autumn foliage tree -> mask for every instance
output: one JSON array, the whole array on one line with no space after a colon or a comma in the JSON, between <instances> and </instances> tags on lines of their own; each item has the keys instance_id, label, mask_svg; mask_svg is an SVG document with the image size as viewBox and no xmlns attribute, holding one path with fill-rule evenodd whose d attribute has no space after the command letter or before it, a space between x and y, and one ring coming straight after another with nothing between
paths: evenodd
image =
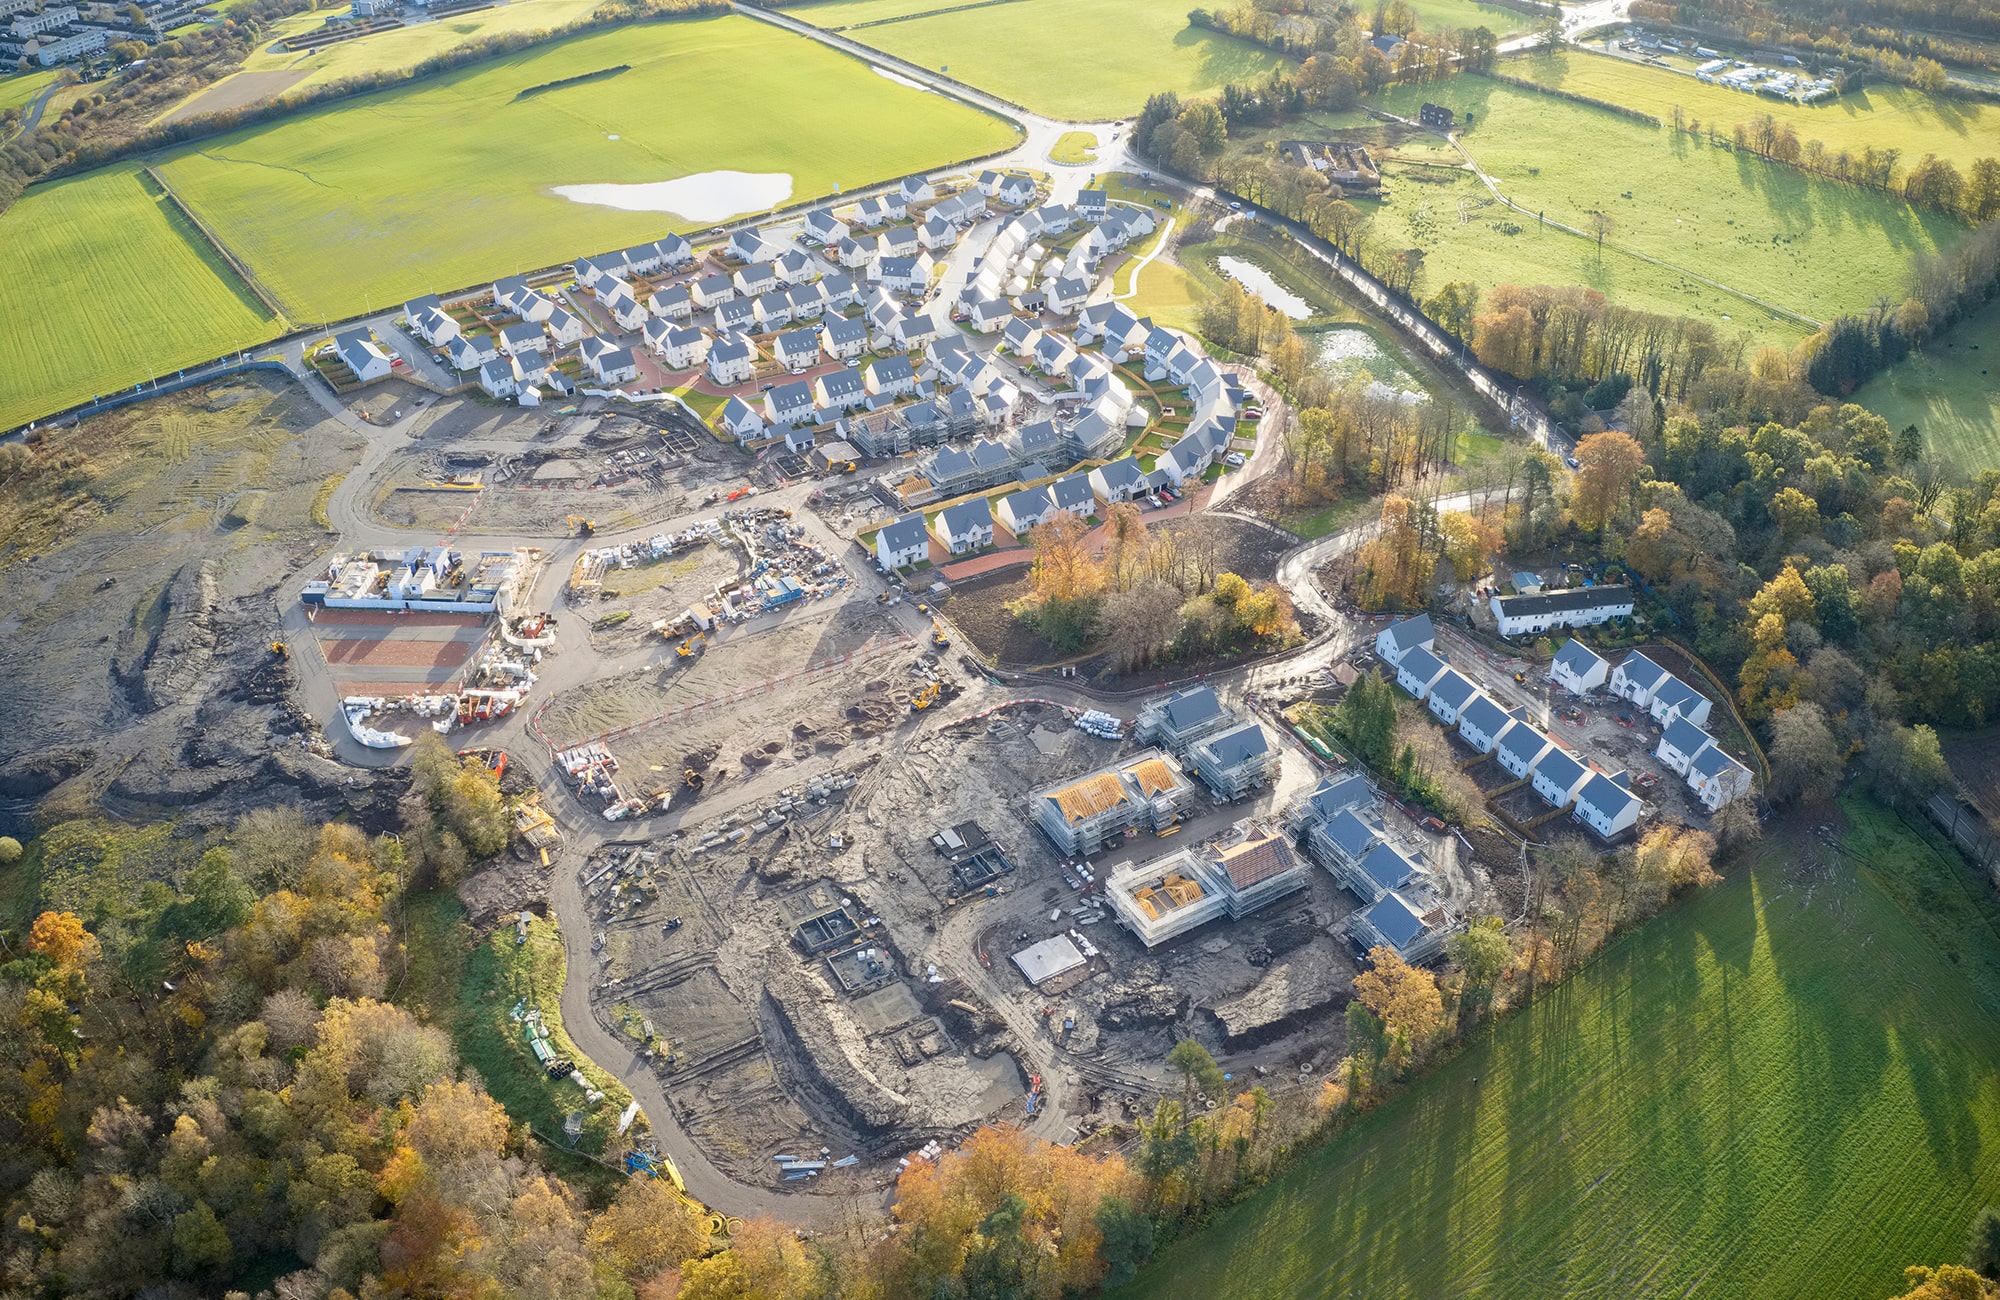
<instances>
[{"instance_id":1,"label":"autumn foliage tree","mask_svg":"<svg viewBox=\"0 0 2000 1300\"><path fill-rule=\"evenodd\" d=\"M1629 435L1617 431L1588 435L1577 443L1575 457L1578 463L1572 508L1578 524L1587 529L1600 530L1611 522L1635 485L1646 464L1646 451Z\"/></svg>"}]
</instances>

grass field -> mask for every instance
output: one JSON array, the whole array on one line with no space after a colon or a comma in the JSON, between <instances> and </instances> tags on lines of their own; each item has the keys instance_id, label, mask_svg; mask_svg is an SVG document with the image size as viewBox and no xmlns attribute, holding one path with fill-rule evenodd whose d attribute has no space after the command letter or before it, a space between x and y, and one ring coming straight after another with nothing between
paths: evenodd
<instances>
[{"instance_id":1,"label":"grass field","mask_svg":"<svg viewBox=\"0 0 2000 1300\"><path fill-rule=\"evenodd\" d=\"M1186 4L1171 0L1014 0L1008 3L907 18L849 32L852 38L925 67L948 69L949 75L1040 113L1077 120L1093 120L1135 113L1155 91L1208 94L1228 82L1262 81L1274 68L1294 65L1274 53L1221 34L1189 28ZM816 5L792 11L808 21L833 27L893 15L875 10L901 0L861 0L853 4Z\"/></svg>"},{"instance_id":2,"label":"grass field","mask_svg":"<svg viewBox=\"0 0 2000 1300\"><path fill-rule=\"evenodd\" d=\"M1497 5L1482 3L1477 0L1409 0L1410 6L1417 16L1422 30L1437 31L1447 27L1466 29L1484 26L1498 36L1529 29L1535 21L1530 15ZM1370 20L1365 12L1362 17L1364 24Z\"/></svg>"},{"instance_id":3,"label":"grass field","mask_svg":"<svg viewBox=\"0 0 2000 1300\"><path fill-rule=\"evenodd\" d=\"M0 78L0 112L16 107L25 107L51 83L55 80L58 74L56 70L40 70L32 72L21 73Z\"/></svg>"},{"instance_id":4,"label":"grass field","mask_svg":"<svg viewBox=\"0 0 2000 1300\"><path fill-rule=\"evenodd\" d=\"M2000 915L1985 884L1887 813L1853 802L1854 825L1832 878L1811 882L1793 868L1825 848L1769 842L1748 870L1615 944L1578 976L1296 1166L1204 1231L1166 1251L1124 1297L1455 1296L1555 1297L1784 1296L1869 1300L1896 1293L1905 1264L1956 1260L1973 1211L2000 1194Z\"/></svg>"},{"instance_id":5,"label":"grass field","mask_svg":"<svg viewBox=\"0 0 2000 1300\"><path fill-rule=\"evenodd\" d=\"M1503 72L1641 110L1668 122L1677 103L1689 117L1717 127L1726 136L1733 125L1765 113L1793 125L1801 140L1817 138L1834 151L1844 148L1857 155L1866 147L1901 149L1905 168L1929 152L1954 162L1963 173L1979 157L2000 157L2000 107L1967 99L1929 95L1901 86L1877 85L1854 91L1824 105L1806 106L1751 95L1696 81L1692 76L1605 55L1572 50L1549 56L1539 54L1505 61Z\"/></svg>"},{"instance_id":6,"label":"grass field","mask_svg":"<svg viewBox=\"0 0 2000 1300\"><path fill-rule=\"evenodd\" d=\"M0 246L8 250L12 269L0 281L0 429L273 336L277 324L167 199L138 172L114 169L32 188L0 218Z\"/></svg>"},{"instance_id":7,"label":"grass field","mask_svg":"<svg viewBox=\"0 0 2000 1300\"><path fill-rule=\"evenodd\" d=\"M570 202L550 192L557 184L665 181L714 169L789 173L798 200L987 153L1018 138L1007 123L873 74L865 65L791 33L734 16L702 21L652 24L584 36L208 141L162 164L161 173L289 310L304 320L345 314L708 223ZM622 65L629 71L517 99L524 90Z\"/></svg>"},{"instance_id":8,"label":"grass field","mask_svg":"<svg viewBox=\"0 0 2000 1300\"><path fill-rule=\"evenodd\" d=\"M1927 449L1967 478L2000 463L2000 375L1988 375L1988 368L2000 370L2000 301L1995 301L1857 391L1850 399L1878 412L1897 430L1913 423L1922 431Z\"/></svg>"},{"instance_id":9,"label":"grass field","mask_svg":"<svg viewBox=\"0 0 2000 1300\"><path fill-rule=\"evenodd\" d=\"M1816 320L1867 307L1880 296L1901 297L1909 256L1956 240L1964 226L1892 199L1805 176L1799 172L1611 114L1469 75L1429 87L1393 87L1373 103L1400 114L1428 98L1475 117L1465 148L1529 214L1507 211L1470 174L1392 166L1388 187L1393 197L1376 216L1377 239L1426 250L1425 286L1465 277L1488 287L1503 282L1587 285L1628 306L1707 318L1761 342L1792 343L1806 329L1688 275L1690 271ZM1601 207L1616 223L1602 254L1591 240L1542 227L1534 213L1583 229ZM1427 156L1453 162L1457 156L1432 149ZM1650 263L1623 250L1658 258L1672 265ZM1323 124L1338 131L1351 115Z\"/></svg>"},{"instance_id":10,"label":"grass field","mask_svg":"<svg viewBox=\"0 0 2000 1300\"><path fill-rule=\"evenodd\" d=\"M1053 162L1070 165L1081 165L1093 161L1095 157L1096 136L1089 131L1066 132L1051 148L1049 155Z\"/></svg>"}]
</instances>

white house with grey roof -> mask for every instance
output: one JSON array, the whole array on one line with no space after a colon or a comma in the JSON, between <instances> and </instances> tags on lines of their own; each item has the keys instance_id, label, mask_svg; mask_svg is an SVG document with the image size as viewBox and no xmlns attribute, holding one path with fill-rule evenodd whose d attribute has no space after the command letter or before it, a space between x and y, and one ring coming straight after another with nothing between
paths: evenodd
<instances>
[{"instance_id":1,"label":"white house with grey roof","mask_svg":"<svg viewBox=\"0 0 2000 1300\"><path fill-rule=\"evenodd\" d=\"M500 351L508 355L515 355L528 350L543 351L547 346L545 333L540 325L523 321L502 328L499 335Z\"/></svg>"},{"instance_id":2,"label":"white house with grey roof","mask_svg":"<svg viewBox=\"0 0 2000 1300\"><path fill-rule=\"evenodd\" d=\"M1663 765L1685 778L1692 760L1713 743L1712 737L1698 725L1677 715L1666 723L1654 753Z\"/></svg>"},{"instance_id":3,"label":"white house with grey roof","mask_svg":"<svg viewBox=\"0 0 2000 1300\"><path fill-rule=\"evenodd\" d=\"M715 308L712 316L713 326L718 333L729 333L733 332L750 333L757 328L755 300L740 297L736 297L720 303Z\"/></svg>"},{"instance_id":4,"label":"white house with grey roof","mask_svg":"<svg viewBox=\"0 0 2000 1300\"><path fill-rule=\"evenodd\" d=\"M858 409L865 404L867 395L865 385L855 369L842 368L821 374L813 382L817 401L823 412L836 412Z\"/></svg>"},{"instance_id":5,"label":"white house with grey roof","mask_svg":"<svg viewBox=\"0 0 2000 1300\"><path fill-rule=\"evenodd\" d=\"M911 393L916 385L915 370L907 356L894 356L871 361L864 369L864 380L869 394L877 396L896 397Z\"/></svg>"},{"instance_id":6,"label":"white house with grey roof","mask_svg":"<svg viewBox=\"0 0 2000 1300\"><path fill-rule=\"evenodd\" d=\"M1712 702L1704 695L1677 677L1669 675L1667 679L1659 683L1647 708L1654 721L1663 725L1672 717L1683 717L1699 726L1705 726L1711 714Z\"/></svg>"},{"instance_id":7,"label":"white house with grey roof","mask_svg":"<svg viewBox=\"0 0 2000 1300\"><path fill-rule=\"evenodd\" d=\"M937 515L937 525L940 539L953 555L965 554L991 544L994 539L994 523L988 499L982 495L949 507Z\"/></svg>"},{"instance_id":8,"label":"white house with grey roof","mask_svg":"<svg viewBox=\"0 0 2000 1300\"><path fill-rule=\"evenodd\" d=\"M726 247L727 255L746 263L753 263L767 257L766 240L757 230L750 228L736 230L730 237Z\"/></svg>"},{"instance_id":9,"label":"white house with grey roof","mask_svg":"<svg viewBox=\"0 0 2000 1300\"><path fill-rule=\"evenodd\" d=\"M1432 650L1435 645L1435 630L1427 614L1420 614L1391 624L1380 631L1375 640L1375 650L1379 659L1392 667L1399 666L1404 655L1413 648Z\"/></svg>"},{"instance_id":10,"label":"white house with grey roof","mask_svg":"<svg viewBox=\"0 0 2000 1300\"><path fill-rule=\"evenodd\" d=\"M408 324L411 332L433 347L442 348L461 334L462 330L457 321L437 305L426 305L408 315Z\"/></svg>"},{"instance_id":11,"label":"white house with grey roof","mask_svg":"<svg viewBox=\"0 0 2000 1300\"><path fill-rule=\"evenodd\" d=\"M807 213L804 222L804 234L810 242L822 245L835 244L850 233L848 223L836 216L831 208L818 208Z\"/></svg>"},{"instance_id":12,"label":"white house with grey roof","mask_svg":"<svg viewBox=\"0 0 2000 1300\"><path fill-rule=\"evenodd\" d=\"M1046 486L1025 489L1001 499L996 510L1000 524L1017 537L1054 517L1056 512L1053 499Z\"/></svg>"},{"instance_id":13,"label":"white house with grey roof","mask_svg":"<svg viewBox=\"0 0 2000 1300\"><path fill-rule=\"evenodd\" d=\"M773 263L778 279L785 284L795 286L807 283L816 278L819 272L815 260L800 250L794 249L781 254Z\"/></svg>"},{"instance_id":14,"label":"white house with grey roof","mask_svg":"<svg viewBox=\"0 0 2000 1300\"><path fill-rule=\"evenodd\" d=\"M734 283L728 275L717 273L696 279L689 287L692 300L696 308L707 310L737 297L737 291Z\"/></svg>"},{"instance_id":15,"label":"white house with grey roof","mask_svg":"<svg viewBox=\"0 0 2000 1300\"><path fill-rule=\"evenodd\" d=\"M1465 706L1480 694L1473 682L1455 669L1449 667L1431 685L1426 701L1426 708L1440 723L1448 727L1456 725Z\"/></svg>"},{"instance_id":16,"label":"white house with grey roof","mask_svg":"<svg viewBox=\"0 0 2000 1300\"><path fill-rule=\"evenodd\" d=\"M542 325L557 348L579 343L585 335L585 325L580 317L559 306ZM628 329L643 326L647 318L642 310L637 313L638 326L627 326ZM624 324L624 317L619 322Z\"/></svg>"},{"instance_id":17,"label":"white house with grey roof","mask_svg":"<svg viewBox=\"0 0 2000 1300\"><path fill-rule=\"evenodd\" d=\"M757 297L752 303L758 329L765 332L779 330L791 323L792 311L790 298L784 290L775 289Z\"/></svg>"},{"instance_id":18,"label":"white house with grey roof","mask_svg":"<svg viewBox=\"0 0 2000 1300\"><path fill-rule=\"evenodd\" d=\"M1517 721L1502 730L1494 753L1503 768L1517 779L1528 779L1546 755L1554 751L1553 742L1542 732L1528 723Z\"/></svg>"},{"instance_id":19,"label":"white house with grey roof","mask_svg":"<svg viewBox=\"0 0 2000 1300\"><path fill-rule=\"evenodd\" d=\"M1234 799L1241 797L1275 777L1281 764L1281 755L1261 726L1254 722L1246 722L1197 741L1188 751L1186 761L1191 770L1219 799Z\"/></svg>"},{"instance_id":20,"label":"white house with grey roof","mask_svg":"<svg viewBox=\"0 0 2000 1300\"><path fill-rule=\"evenodd\" d=\"M711 345L709 336L699 328L656 320L647 325L645 332L648 343L668 368L677 370L693 368L706 360Z\"/></svg>"},{"instance_id":21,"label":"white house with grey roof","mask_svg":"<svg viewBox=\"0 0 2000 1300\"><path fill-rule=\"evenodd\" d=\"M1084 306L1092 290L1091 282L1082 277L1050 277L1043 285L1048 309L1060 315L1067 315L1077 311Z\"/></svg>"},{"instance_id":22,"label":"white house with grey roof","mask_svg":"<svg viewBox=\"0 0 2000 1300\"><path fill-rule=\"evenodd\" d=\"M1568 808L1574 801L1578 792L1591 776L1591 770L1571 753L1558 747L1552 747L1534 767L1531 783L1537 794L1552 807L1559 809Z\"/></svg>"},{"instance_id":23,"label":"white house with grey roof","mask_svg":"<svg viewBox=\"0 0 2000 1300\"><path fill-rule=\"evenodd\" d=\"M1506 596L1496 594L1491 598L1490 607L1502 637L1539 634L1559 629L1601 625L1614 619L1630 617L1634 610L1632 588L1622 584L1604 584L1589 587Z\"/></svg>"},{"instance_id":24,"label":"white house with grey roof","mask_svg":"<svg viewBox=\"0 0 2000 1300\"><path fill-rule=\"evenodd\" d=\"M828 317L820 327L821 346L828 356L837 360L848 360L858 357L866 350L868 339L868 324L864 320Z\"/></svg>"},{"instance_id":25,"label":"white house with grey roof","mask_svg":"<svg viewBox=\"0 0 2000 1300\"><path fill-rule=\"evenodd\" d=\"M1071 513L1080 518L1086 518L1096 511L1097 502L1089 480L1088 472L1079 471L1055 480L1048 486L1057 509Z\"/></svg>"},{"instance_id":26,"label":"white house with grey roof","mask_svg":"<svg viewBox=\"0 0 2000 1300\"><path fill-rule=\"evenodd\" d=\"M873 237L858 237L850 235L840 239L834 249L834 257L838 264L849 269L859 269L867 266L876 256L876 242Z\"/></svg>"},{"instance_id":27,"label":"white house with grey roof","mask_svg":"<svg viewBox=\"0 0 2000 1300\"><path fill-rule=\"evenodd\" d=\"M1013 313L1010 304L1003 299L989 298L974 302L967 312L968 321L975 330L983 334L989 334L1001 331L1009 322L1018 319Z\"/></svg>"},{"instance_id":28,"label":"white house with grey roof","mask_svg":"<svg viewBox=\"0 0 2000 1300\"><path fill-rule=\"evenodd\" d=\"M1643 709L1649 707L1658 688L1673 675L1642 652L1633 651L1610 672L1609 689L1613 695L1627 700Z\"/></svg>"},{"instance_id":29,"label":"white house with grey roof","mask_svg":"<svg viewBox=\"0 0 2000 1300\"><path fill-rule=\"evenodd\" d=\"M1554 682L1575 694L1582 695L1606 683L1610 670L1608 662L1578 640L1571 638L1554 656L1550 669L1550 677Z\"/></svg>"},{"instance_id":30,"label":"white house with grey roof","mask_svg":"<svg viewBox=\"0 0 2000 1300\"><path fill-rule=\"evenodd\" d=\"M768 424L779 427L792 427L813 423L816 415L816 405L813 385L808 381L801 381L774 386L764 394L764 415Z\"/></svg>"},{"instance_id":31,"label":"white house with grey roof","mask_svg":"<svg viewBox=\"0 0 2000 1300\"><path fill-rule=\"evenodd\" d=\"M1406 652L1396 669L1396 682L1403 690L1419 701L1426 701L1431 686L1448 670L1445 664L1434 653L1421 647L1414 647Z\"/></svg>"},{"instance_id":32,"label":"white house with grey roof","mask_svg":"<svg viewBox=\"0 0 2000 1300\"><path fill-rule=\"evenodd\" d=\"M884 525L876 534L875 549L876 559L886 568L892 570L908 567L927 559L929 542L925 518L921 512L913 512Z\"/></svg>"},{"instance_id":33,"label":"white house with grey roof","mask_svg":"<svg viewBox=\"0 0 2000 1300\"><path fill-rule=\"evenodd\" d=\"M893 292L906 293L918 293L928 287L933 264L929 254L920 251L914 256L880 256L871 268L871 278Z\"/></svg>"},{"instance_id":34,"label":"white house with grey roof","mask_svg":"<svg viewBox=\"0 0 2000 1300\"><path fill-rule=\"evenodd\" d=\"M737 270L732 277L732 283L740 295L752 298L768 293L781 285L775 268L770 262L753 262Z\"/></svg>"},{"instance_id":35,"label":"white house with grey roof","mask_svg":"<svg viewBox=\"0 0 2000 1300\"><path fill-rule=\"evenodd\" d=\"M1460 708L1458 716L1458 735L1469 745L1481 754L1491 754L1503 733L1514 721L1513 717L1489 696L1478 692Z\"/></svg>"},{"instance_id":36,"label":"white house with grey roof","mask_svg":"<svg viewBox=\"0 0 2000 1300\"><path fill-rule=\"evenodd\" d=\"M694 304L692 292L687 285L674 285L650 294L646 305L653 315L684 323L692 319Z\"/></svg>"},{"instance_id":37,"label":"white house with grey roof","mask_svg":"<svg viewBox=\"0 0 2000 1300\"><path fill-rule=\"evenodd\" d=\"M631 348L619 347L599 355L591 365L596 377L604 384L611 385L634 382L638 377L639 371L637 360Z\"/></svg>"},{"instance_id":38,"label":"white house with grey roof","mask_svg":"<svg viewBox=\"0 0 2000 1300\"><path fill-rule=\"evenodd\" d=\"M499 354L495 340L489 335L461 335L448 341L444 349L454 369L462 372L475 371L487 362L496 359Z\"/></svg>"},{"instance_id":39,"label":"white house with grey roof","mask_svg":"<svg viewBox=\"0 0 2000 1300\"><path fill-rule=\"evenodd\" d=\"M1726 804L1751 792L1752 778L1749 769L1712 742L1690 761L1687 776L1688 785L1711 814Z\"/></svg>"},{"instance_id":40,"label":"white house with grey roof","mask_svg":"<svg viewBox=\"0 0 2000 1300\"><path fill-rule=\"evenodd\" d=\"M393 359L375 341L366 329L352 329L336 335L333 341L335 352L359 383L366 383L388 377L393 370ZM536 328L536 337L540 338L540 329Z\"/></svg>"},{"instance_id":41,"label":"white house with grey roof","mask_svg":"<svg viewBox=\"0 0 2000 1300\"><path fill-rule=\"evenodd\" d=\"M811 327L779 333L772 342L773 355L777 362L796 374L813 365L819 359L819 332Z\"/></svg>"},{"instance_id":42,"label":"white house with grey roof","mask_svg":"<svg viewBox=\"0 0 2000 1300\"><path fill-rule=\"evenodd\" d=\"M767 427L760 409L742 397L732 395L725 403L718 416L721 428L742 444L760 439L767 433Z\"/></svg>"},{"instance_id":43,"label":"white house with grey roof","mask_svg":"<svg viewBox=\"0 0 2000 1300\"><path fill-rule=\"evenodd\" d=\"M1591 773L1576 794L1573 818L1607 840L1613 839L1635 826L1642 812L1642 801L1628 788L1602 773Z\"/></svg>"},{"instance_id":44,"label":"white house with grey roof","mask_svg":"<svg viewBox=\"0 0 2000 1300\"><path fill-rule=\"evenodd\" d=\"M917 237L922 247L934 252L954 246L962 234L956 225L933 212L917 229Z\"/></svg>"},{"instance_id":45,"label":"white house with grey roof","mask_svg":"<svg viewBox=\"0 0 2000 1300\"><path fill-rule=\"evenodd\" d=\"M754 377L757 358L757 349L752 341L739 335L731 335L714 341L709 351L706 361L710 376L719 386L730 386L745 383Z\"/></svg>"},{"instance_id":46,"label":"white house with grey roof","mask_svg":"<svg viewBox=\"0 0 2000 1300\"><path fill-rule=\"evenodd\" d=\"M514 396L518 391L518 385L512 365L504 358L493 358L480 366L479 379L480 386L488 395L498 399Z\"/></svg>"},{"instance_id":47,"label":"white house with grey roof","mask_svg":"<svg viewBox=\"0 0 2000 1300\"><path fill-rule=\"evenodd\" d=\"M1002 177L997 186L991 193L992 197L1009 206L1018 207L1032 201L1035 196L1036 188L1032 180L1024 176L1009 174Z\"/></svg>"},{"instance_id":48,"label":"white house with grey roof","mask_svg":"<svg viewBox=\"0 0 2000 1300\"><path fill-rule=\"evenodd\" d=\"M1134 458L1127 456L1089 471L1089 482L1096 497L1107 505L1129 501L1144 493L1145 473Z\"/></svg>"}]
</instances>

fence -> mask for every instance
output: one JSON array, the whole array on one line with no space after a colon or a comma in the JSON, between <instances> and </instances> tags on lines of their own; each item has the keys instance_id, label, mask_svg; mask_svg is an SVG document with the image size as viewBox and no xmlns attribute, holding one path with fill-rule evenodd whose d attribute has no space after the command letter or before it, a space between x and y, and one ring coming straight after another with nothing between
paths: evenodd
<instances>
[{"instance_id":1,"label":"fence","mask_svg":"<svg viewBox=\"0 0 2000 1300\"><path fill-rule=\"evenodd\" d=\"M1930 816L1972 863L2000 882L2000 845L1989 831L1984 817L1963 800L1941 791L1932 797L1926 806Z\"/></svg>"},{"instance_id":2,"label":"fence","mask_svg":"<svg viewBox=\"0 0 2000 1300\"><path fill-rule=\"evenodd\" d=\"M85 417L241 374L257 371L276 372L291 378L299 378L285 363L275 361L249 361L229 364L191 374L185 373L171 380L153 380L130 391L77 404L37 422L40 426L53 426L67 422L73 424Z\"/></svg>"}]
</instances>

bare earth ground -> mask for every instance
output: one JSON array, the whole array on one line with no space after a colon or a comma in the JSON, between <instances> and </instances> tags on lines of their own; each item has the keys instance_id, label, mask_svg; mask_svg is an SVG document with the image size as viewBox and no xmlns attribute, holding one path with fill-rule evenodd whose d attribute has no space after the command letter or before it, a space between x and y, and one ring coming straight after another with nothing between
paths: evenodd
<instances>
[{"instance_id":1,"label":"bare earth ground","mask_svg":"<svg viewBox=\"0 0 2000 1300\"><path fill-rule=\"evenodd\" d=\"M218 801L201 815L223 816L261 778L338 784L345 769L301 754L292 736L311 728L286 702L287 671L268 650L276 585L333 541L312 519L323 490L355 464L360 444L295 389L280 383L243 377L92 419L36 448L36 474L64 475L53 534L45 516L23 515L20 491L0 511L0 672L10 686L0 701L0 798L8 815L23 815L35 800L55 792L50 811L84 812L94 799L136 818Z\"/></svg>"},{"instance_id":2,"label":"bare earth ground","mask_svg":"<svg viewBox=\"0 0 2000 1300\"><path fill-rule=\"evenodd\" d=\"M264 72L240 72L181 105L158 120L165 124L192 117L246 107L280 97L311 74L307 71L268 71Z\"/></svg>"}]
</instances>

